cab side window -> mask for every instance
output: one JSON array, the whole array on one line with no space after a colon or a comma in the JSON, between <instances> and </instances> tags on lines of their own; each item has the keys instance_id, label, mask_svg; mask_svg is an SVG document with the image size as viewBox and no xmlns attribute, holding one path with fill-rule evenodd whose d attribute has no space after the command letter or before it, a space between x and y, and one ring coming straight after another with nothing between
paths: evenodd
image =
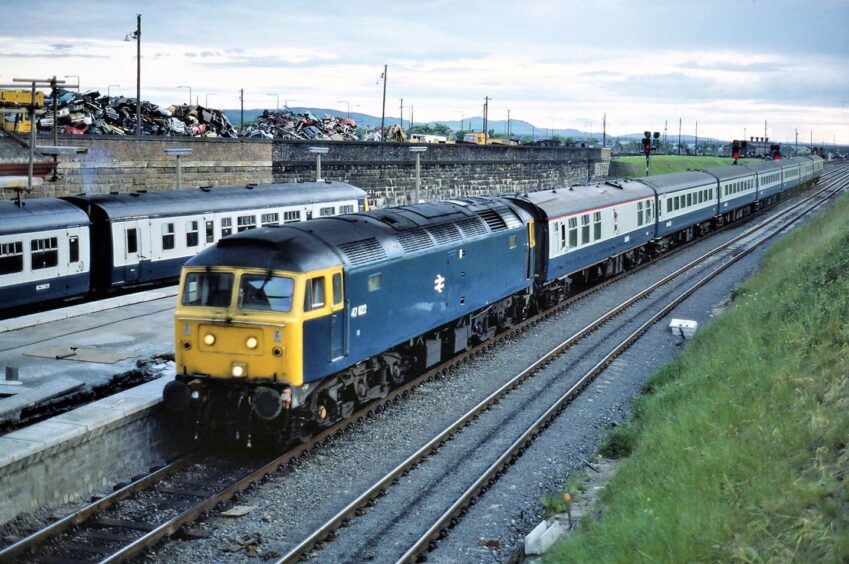
<instances>
[{"instance_id":1,"label":"cab side window","mask_svg":"<svg viewBox=\"0 0 849 564\"><path fill-rule=\"evenodd\" d=\"M317 277L307 281L305 294L304 311L307 312L322 308L325 304L324 283L324 277Z\"/></svg>"},{"instance_id":2,"label":"cab side window","mask_svg":"<svg viewBox=\"0 0 849 564\"><path fill-rule=\"evenodd\" d=\"M342 275L339 273L335 273L332 278L333 292L333 304L338 305L342 303L343 296L342 287Z\"/></svg>"}]
</instances>

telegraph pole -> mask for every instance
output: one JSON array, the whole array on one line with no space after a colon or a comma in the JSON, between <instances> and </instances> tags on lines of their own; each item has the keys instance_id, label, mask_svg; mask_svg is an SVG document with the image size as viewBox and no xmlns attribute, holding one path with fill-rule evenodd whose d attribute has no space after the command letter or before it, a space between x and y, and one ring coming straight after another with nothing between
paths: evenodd
<instances>
[{"instance_id":1,"label":"telegraph pole","mask_svg":"<svg viewBox=\"0 0 849 564\"><path fill-rule=\"evenodd\" d=\"M244 133L244 90L243 87L240 91L240 133Z\"/></svg>"},{"instance_id":2,"label":"telegraph pole","mask_svg":"<svg viewBox=\"0 0 849 564\"><path fill-rule=\"evenodd\" d=\"M400 124L402 131L403 129L403 121L404 123L403 116L403 109L404 107L403 102L403 98L401 98L400 101Z\"/></svg>"},{"instance_id":3,"label":"telegraph pole","mask_svg":"<svg viewBox=\"0 0 849 564\"><path fill-rule=\"evenodd\" d=\"M483 110L483 122L484 144L487 144L488 140L488 103L490 98L486 95Z\"/></svg>"},{"instance_id":4,"label":"telegraph pole","mask_svg":"<svg viewBox=\"0 0 849 564\"><path fill-rule=\"evenodd\" d=\"M385 142L385 132L384 128L385 116L386 94L386 82L388 69L388 65L384 65L384 71L382 75L383 81L383 100L382 104L381 125L381 142Z\"/></svg>"},{"instance_id":5,"label":"telegraph pole","mask_svg":"<svg viewBox=\"0 0 849 564\"><path fill-rule=\"evenodd\" d=\"M682 118L679 117L679 128L678 143L678 147L677 154L680 155L681 153L681 144L682 140L681 136L682 128Z\"/></svg>"},{"instance_id":6,"label":"telegraph pole","mask_svg":"<svg viewBox=\"0 0 849 564\"><path fill-rule=\"evenodd\" d=\"M604 113L603 118L603 148L606 147L606 113Z\"/></svg>"},{"instance_id":7,"label":"telegraph pole","mask_svg":"<svg viewBox=\"0 0 849 564\"><path fill-rule=\"evenodd\" d=\"M698 121L696 121L695 124L695 149L694 151L697 157L698 154Z\"/></svg>"}]
</instances>

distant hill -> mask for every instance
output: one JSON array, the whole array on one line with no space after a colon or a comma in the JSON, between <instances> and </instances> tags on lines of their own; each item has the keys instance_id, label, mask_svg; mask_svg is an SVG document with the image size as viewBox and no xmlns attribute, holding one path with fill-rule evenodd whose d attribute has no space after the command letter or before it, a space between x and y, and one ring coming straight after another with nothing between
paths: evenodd
<instances>
[{"instance_id":1,"label":"distant hill","mask_svg":"<svg viewBox=\"0 0 849 564\"><path fill-rule=\"evenodd\" d=\"M549 138L553 136L568 137L576 139L587 139L591 137L600 140L602 136L602 131L587 132L574 129L551 129L537 126L523 120L510 120L511 137L532 136L537 139ZM415 125L443 123L453 130L481 130L483 126L482 117L476 116L462 120L439 120L427 122L414 122ZM347 112L335 109L304 107L292 107L288 109L295 113L309 113L319 118L329 115L335 117L347 117ZM371 129L380 128L380 117L351 111L350 116L361 127ZM506 120L489 120L487 127L498 135L506 135L507 125ZM255 120L266 110L262 109L245 109L244 114L245 123ZM240 110L222 110L234 126L239 127ZM619 136L620 140L643 138L643 132L626 134ZM385 121L386 128L399 123L399 118L386 116ZM691 135L682 135L682 143L693 144L696 139ZM668 143L677 143L677 135L668 134ZM715 139L699 137L700 142L719 142ZM608 139L614 139L613 135L608 132ZM409 121L405 118L405 126L409 126Z\"/></svg>"}]
</instances>

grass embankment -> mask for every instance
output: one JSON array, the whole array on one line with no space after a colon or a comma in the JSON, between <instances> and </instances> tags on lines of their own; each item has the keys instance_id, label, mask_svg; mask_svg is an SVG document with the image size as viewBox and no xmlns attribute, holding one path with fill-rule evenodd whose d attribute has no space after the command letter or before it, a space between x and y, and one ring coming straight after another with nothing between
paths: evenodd
<instances>
[{"instance_id":1,"label":"grass embankment","mask_svg":"<svg viewBox=\"0 0 849 564\"><path fill-rule=\"evenodd\" d=\"M587 522L585 531L551 551L548 561L649 562L772 561L849 562L849 452L849 223L849 197L843 196L814 223L804 227L771 248L761 269L742 285L730 310L702 330L676 362L655 373L635 405L631 424L618 429L607 442L608 449L632 450L601 497L602 522Z\"/></svg>"},{"instance_id":2,"label":"grass embankment","mask_svg":"<svg viewBox=\"0 0 849 564\"><path fill-rule=\"evenodd\" d=\"M689 156L667 155L651 156L650 176L686 171L690 169L702 169L732 165L733 159L725 157ZM610 177L622 178L629 177L633 178L645 176L645 156L637 156L617 157L612 159ZM762 162L761 159L739 159L738 163L744 164L752 162Z\"/></svg>"}]
</instances>

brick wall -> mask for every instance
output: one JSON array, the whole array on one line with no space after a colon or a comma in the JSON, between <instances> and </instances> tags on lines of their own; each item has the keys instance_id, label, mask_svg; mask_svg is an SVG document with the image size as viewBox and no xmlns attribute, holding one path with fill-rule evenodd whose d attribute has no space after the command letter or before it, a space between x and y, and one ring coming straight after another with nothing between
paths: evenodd
<instances>
[{"instance_id":1,"label":"brick wall","mask_svg":"<svg viewBox=\"0 0 849 564\"><path fill-rule=\"evenodd\" d=\"M72 441L65 442L16 461L3 467L0 476L0 523L5 523L20 513L34 510L40 507L81 499L85 500L94 493L111 493L114 484L129 480L132 476L146 472L153 466L162 464L179 454L177 446L179 442L174 432L177 427L173 416L159 404L153 407L91 431Z\"/></svg>"},{"instance_id":2,"label":"brick wall","mask_svg":"<svg viewBox=\"0 0 849 564\"><path fill-rule=\"evenodd\" d=\"M308 151L310 146L327 146L330 152L322 156L323 178L345 181L367 190L374 204L381 206L409 203L414 199L415 177L415 157L408 144L353 142L326 142L144 137L140 139L111 136L60 138L60 145L86 146L87 154L63 156L59 168L59 181L44 183L38 195L59 196L88 192L96 192L172 189L175 185L175 158L164 154L166 147L192 147L193 155L181 157L182 187L187 188L203 185L219 186L314 179L316 157ZM437 199L469 195L529 191L558 187L606 177L610 163L609 149L444 144L427 146L427 151L421 154L421 199ZM39 141L48 145L47 138Z\"/></svg>"},{"instance_id":3,"label":"brick wall","mask_svg":"<svg viewBox=\"0 0 849 564\"><path fill-rule=\"evenodd\" d=\"M456 144L430 144L421 155L421 199L442 199L467 195L531 191L558 187L606 177L610 161L610 149L470 145ZM275 142L273 149L273 178L280 182L314 179L317 156L308 152L310 146L326 146L330 150L322 157L322 176L329 179L345 181L367 190L373 203L378 206L400 205L413 201L415 186L415 156L408 145L349 142Z\"/></svg>"},{"instance_id":4,"label":"brick wall","mask_svg":"<svg viewBox=\"0 0 849 564\"><path fill-rule=\"evenodd\" d=\"M83 193L127 192L142 189L153 191L175 188L176 157L165 155L164 148L191 147L193 154L181 157L182 188L206 185L222 186L272 182L271 169L271 140L210 139L145 137L138 139L113 136L59 138L59 145L82 146L89 150L84 154L60 157L59 173L60 179L56 182L45 182L40 189L43 196L61 196ZM50 144L47 139L40 139L39 143Z\"/></svg>"}]
</instances>

